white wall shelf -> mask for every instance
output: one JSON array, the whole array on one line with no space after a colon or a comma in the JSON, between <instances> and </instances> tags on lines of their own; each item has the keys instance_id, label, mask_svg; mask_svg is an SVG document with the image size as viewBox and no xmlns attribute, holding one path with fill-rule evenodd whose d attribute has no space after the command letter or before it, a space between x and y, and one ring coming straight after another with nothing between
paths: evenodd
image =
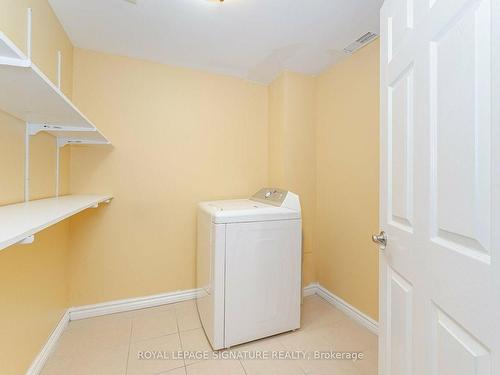
<instances>
[{"instance_id":1,"label":"white wall shelf","mask_svg":"<svg viewBox=\"0 0 500 375\"><path fill-rule=\"evenodd\" d=\"M110 144L109 140L89 121L61 91L57 86L50 81L36 65L11 41L0 31L0 109L26 122L30 127L47 132L65 141L58 143L62 146L75 143L94 144Z\"/></svg>"},{"instance_id":2,"label":"white wall shelf","mask_svg":"<svg viewBox=\"0 0 500 375\"><path fill-rule=\"evenodd\" d=\"M108 195L69 195L56 198L51 198L4 206L0 207L0 250L18 243L32 243L34 239L33 236L38 232L86 209L91 208L96 208L99 204L104 202L109 203L113 197Z\"/></svg>"}]
</instances>

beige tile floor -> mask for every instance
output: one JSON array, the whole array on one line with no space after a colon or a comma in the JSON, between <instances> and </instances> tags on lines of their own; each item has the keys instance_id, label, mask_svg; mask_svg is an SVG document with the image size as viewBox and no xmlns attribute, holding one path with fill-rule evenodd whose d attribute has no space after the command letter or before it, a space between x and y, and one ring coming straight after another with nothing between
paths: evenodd
<instances>
[{"instance_id":1,"label":"beige tile floor","mask_svg":"<svg viewBox=\"0 0 500 375\"><path fill-rule=\"evenodd\" d=\"M363 352L364 360L341 360L284 359L280 360L243 358L236 359L172 358L141 359L138 354L187 352L213 354L202 329L194 302L189 301L153 308L71 322L63 334L55 350L51 355L42 371L42 375L238 375L336 375L377 375L377 337L317 296L305 297L302 309L302 326L300 330L275 336L233 348L232 353L246 354L257 353L266 354L299 351L312 352L316 351L327 352L334 351Z\"/></svg>"}]
</instances>

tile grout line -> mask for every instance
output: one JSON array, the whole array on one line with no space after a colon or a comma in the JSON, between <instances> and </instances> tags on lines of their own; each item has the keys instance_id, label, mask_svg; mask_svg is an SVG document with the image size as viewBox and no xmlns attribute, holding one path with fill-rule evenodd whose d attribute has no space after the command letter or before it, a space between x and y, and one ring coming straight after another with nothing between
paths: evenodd
<instances>
[{"instance_id":1,"label":"tile grout line","mask_svg":"<svg viewBox=\"0 0 500 375\"><path fill-rule=\"evenodd\" d=\"M180 329L179 328L177 312L177 311L174 307L174 314L176 321L177 332L179 339L180 344L182 353L184 351L183 346ZM187 374L186 362L183 355L182 361L183 359L185 373Z\"/></svg>"},{"instance_id":2,"label":"tile grout line","mask_svg":"<svg viewBox=\"0 0 500 375\"><path fill-rule=\"evenodd\" d=\"M173 313L176 320L176 324L177 330L174 332L158 335L160 336L153 336L142 338L135 339L135 340L131 339L132 343L137 343L154 339L157 339L173 335L178 334L180 339L180 330L177 321L177 317L176 310L172 309L168 309L161 312L171 312ZM185 332L197 329L199 328L193 328L195 329L191 329L183 331L181 332ZM143 317L148 314L146 313L140 315ZM131 318L130 319L134 320L139 316Z\"/></svg>"},{"instance_id":3,"label":"tile grout line","mask_svg":"<svg viewBox=\"0 0 500 375\"><path fill-rule=\"evenodd\" d=\"M131 341L134 343L140 343L145 341L149 341L150 340L163 338L169 336L176 335L174 334L179 334L179 332L171 332L173 333L163 334L159 336L155 336L143 338L138 339L134 340Z\"/></svg>"},{"instance_id":4,"label":"tile grout line","mask_svg":"<svg viewBox=\"0 0 500 375\"><path fill-rule=\"evenodd\" d=\"M241 359L240 361L239 359L240 365L243 369L244 374L247 375L248 375L245 367Z\"/></svg>"},{"instance_id":5,"label":"tile grout line","mask_svg":"<svg viewBox=\"0 0 500 375\"><path fill-rule=\"evenodd\" d=\"M126 368L125 375L127 375L128 374L129 362L131 348L132 340L132 334L134 323L134 319L132 318L130 323L130 330L128 348L126 363Z\"/></svg>"}]
</instances>

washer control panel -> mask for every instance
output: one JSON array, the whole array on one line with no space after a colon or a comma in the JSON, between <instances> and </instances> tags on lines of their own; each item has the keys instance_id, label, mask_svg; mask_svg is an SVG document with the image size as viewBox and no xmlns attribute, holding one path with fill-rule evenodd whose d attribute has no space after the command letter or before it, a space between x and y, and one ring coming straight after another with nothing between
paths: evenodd
<instances>
[{"instance_id":1,"label":"washer control panel","mask_svg":"<svg viewBox=\"0 0 500 375\"><path fill-rule=\"evenodd\" d=\"M281 207L286 197L287 197L288 191L276 188L263 188L251 197L251 201L252 200L272 205L276 206Z\"/></svg>"}]
</instances>

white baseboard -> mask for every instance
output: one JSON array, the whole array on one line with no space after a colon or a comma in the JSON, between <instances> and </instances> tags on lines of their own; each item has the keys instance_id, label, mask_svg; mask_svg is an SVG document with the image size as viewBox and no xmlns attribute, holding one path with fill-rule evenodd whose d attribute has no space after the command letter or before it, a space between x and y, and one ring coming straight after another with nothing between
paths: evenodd
<instances>
[{"instance_id":1,"label":"white baseboard","mask_svg":"<svg viewBox=\"0 0 500 375\"><path fill-rule=\"evenodd\" d=\"M303 297L305 297L317 294L318 284L319 283L311 283L303 288Z\"/></svg>"},{"instance_id":2,"label":"white baseboard","mask_svg":"<svg viewBox=\"0 0 500 375\"><path fill-rule=\"evenodd\" d=\"M335 307L342 311L351 318L355 320L375 334L379 335L378 334L378 322L373 319L331 292L322 286L318 283L312 283L304 288L303 295L306 296L315 294L322 298L329 303Z\"/></svg>"},{"instance_id":3,"label":"white baseboard","mask_svg":"<svg viewBox=\"0 0 500 375\"><path fill-rule=\"evenodd\" d=\"M192 289L190 290L174 292L142 297L133 298L83 306L77 307L73 307L69 309L70 321L117 313L124 312L153 307L189 300L196 298L198 291L197 289Z\"/></svg>"},{"instance_id":4,"label":"white baseboard","mask_svg":"<svg viewBox=\"0 0 500 375\"><path fill-rule=\"evenodd\" d=\"M26 375L38 375L41 371L50 354L55 347L56 344L68 324L70 319L68 310L66 311L62 317L54 330L40 352L35 359L28 370L27 369Z\"/></svg>"}]
</instances>

